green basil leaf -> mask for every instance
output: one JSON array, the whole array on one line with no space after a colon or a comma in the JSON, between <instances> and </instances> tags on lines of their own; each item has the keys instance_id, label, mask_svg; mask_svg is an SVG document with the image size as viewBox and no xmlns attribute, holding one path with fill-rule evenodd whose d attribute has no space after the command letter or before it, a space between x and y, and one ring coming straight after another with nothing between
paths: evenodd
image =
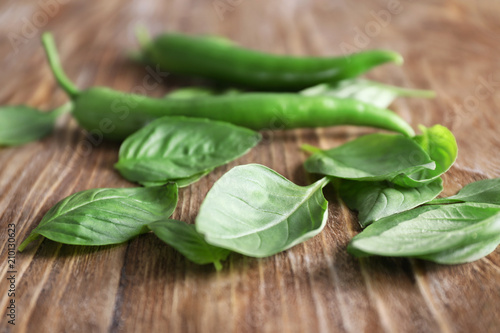
<instances>
[{"instance_id":1,"label":"green basil leaf","mask_svg":"<svg viewBox=\"0 0 500 333\"><path fill-rule=\"evenodd\" d=\"M39 224L25 241L20 245L19 250L23 250L27 244L36 239L40 235L55 241L67 244L80 245L105 245L122 243L148 231L147 224L170 216L176 207L178 196L176 183L163 186L143 188L104 188L87 190L73 194L59 202L47 212Z\"/></svg>"},{"instance_id":2,"label":"green basil leaf","mask_svg":"<svg viewBox=\"0 0 500 333\"><path fill-rule=\"evenodd\" d=\"M410 97L431 98L435 97L434 91L408 89L397 87L363 79L348 79L337 82L323 83L303 90L299 93L306 96L327 95L342 98L349 98L354 99L371 104L381 108L386 108L398 97Z\"/></svg>"},{"instance_id":3,"label":"green basil leaf","mask_svg":"<svg viewBox=\"0 0 500 333\"><path fill-rule=\"evenodd\" d=\"M191 261L198 264L206 264L213 263L217 270L221 270L222 266L220 262L226 259L230 252L229 250L221 248L208 244L205 240L203 236L196 231L195 225L176 220L159 220L148 225L155 235L159 237L163 241L174 248Z\"/></svg>"},{"instance_id":4,"label":"green basil leaf","mask_svg":"<svg viewBox=\"0 0 500 333\"><path fill-rule=\"evenodd\" d=\"M321 189L330 181L325 178L309 186L304 187L296 185L274 171L264 166L255 164L235 167L225 174L215 183L203 202L196 220L196 229L203 235L208 243L253 257L266 257L288 249L318 234L324 227L327 220L327 203Z\"/></svg>"},{"instance_id":5,"label":"green basil leaf","mask_svg":"<svg viewBox=\"0 0 500 333\"><path fill-rule=\"evenodd\" d=\"M233 125L228 123L197 118L179 117L161 117L130 136L123 142L119 154L119 161L114 166L127 180L144 183L158 183L195 177L218 166L223 165L245 154L260 141L262 135L251 130Z\"/></svg>"},{"instance_id":6,"label":"green basil leaf","mask_svg":"<svg viewBox=\"0 0 500 333\"><path fill-rule=\"evenodd\" d=\"M205 171L187 178L173 179L169 181L172 182L176 183L179 188L185 187L191 184L196 182L211 172L214 169L210 169ZM140 184L147 187L154 186L160 186L164 184L166 182L162 181L158 182L154 182L142 181Z\"/></svg>"},{"instance_id":7,"label":"green basil leaf","mask_svg":"<svg viewBox=\"0 0 500 333\"><path fill-rule=\"evenodd\" d=\"M432 182L421 187L411 188L402 187L388 182L372 182L360 181L342 180L339 187L339 192L342 198L349 208L359 212L358 218L361 226L365 227L373 222L385 217L412 209L433 199L443 190L442 181L440 177Z\"/></svg>"},{"instance_id":8,"label":"green basil leaf","mask_svg":"<svg viewBox=\"0 0 500 333\"><path fill-rule=\"evenodd\" d=\"M405 212L387 217L373 223L352 239L347 250L352 254L358 256L374 255L391 256L416 257L431 260L435 259L442 263L457 263L466 262L472 258L477 259L479 255L484 256L489 249L494 249L493 242L498 245L500 229L500 207L495 205L472 203L461 203L450 205L424 206Z\"/></svg>"},{"instance_id":9,"label":"green basil leaf","mask_svg":"<svg viewBox=\"0 0 500 333\"><path fill-rule=\"evenodd\" d=\"M427 127L419 126L423 134L415 137L412 139L416 142L428 153L430 157L436 164L436 168L432 170L422 170L409 175L407 174L396 177L393 182L399 185L407 187L418 187L429 183L438 178L448 170L453 164L457 157L458 147L454 135L445 127L440 125L436 125L428 129Z\"/></svg>"},{"instance_id":10,"label":"green basil leaf","mask_svg":"<svg viewBox=\"0 0 500 333\"><path fill-rule=\"evenodd\" d=\"M443 264L457 264L471 262L482 258L493 252L500 243L500 234L495 237L484 239L479 242L468 244L470 245L461 246L437 253L427 255L419 256L419 258Z\"/></svg>"},{"instance_id":11,"label":"green basil leaf","mask_svg":"<svg viewBox=\"0 0 500 333\"><path fill-rule=\"evenodd\" d=\"M4 106L0 107L0 146L8 146L19 145L38 140L52 133L57 118L64 113L70 110L71 106L69 103L59 108L49 112L42 112L36 109L24 105L12 106Z\"/></svg>"},{"instance_id":12,"label":"green basil leaf","mask_svg":"<svg viewBox=\"0 0 500 333\"><path fill-rule=\"evenodd\" d=\"M435 165L423 148L411 139L400 135L383 134L378 133L363 136L333 149L324 151L316 148L315 153L306 160L305 167L308 172L346 179L371 181L392 180L402 174L411 174L424 169L433 169ZM302 147L306 150L313 150L309 147Z\"/></svg>"},{"instance_id":13,"label":"green basil leaf","mask_svg":"<svg viewBox=\"0 0 500 333\"><path fill-rule=\"evenodd\" d=\"M496 178L494 179L486 179L474 182L467 185L462 188L456 195L445 198L441 198L433 200L428 204L443 204L447 203L468 202L488 203L493 204L500 204L500 178Z\"/></svg>"}]
</instances>

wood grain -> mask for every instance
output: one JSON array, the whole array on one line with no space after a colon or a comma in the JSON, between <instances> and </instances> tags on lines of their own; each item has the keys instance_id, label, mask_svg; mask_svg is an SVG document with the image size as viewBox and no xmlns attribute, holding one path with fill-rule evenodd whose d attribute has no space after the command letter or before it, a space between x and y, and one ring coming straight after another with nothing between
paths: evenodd
<instances>
[{"instance_id":1,"label":"wood grain","mask_svg":"<svg viewBox=\"0 0 500 333\"><path fill-rule=\"evenodd\" d=\"M359 229L355 215L339 202L331 190L325 191L329 203L329 223L320 235L283 253L261 260L232 255L218 274L211 267L194 265L150 234L123 245L94 248L61 245L45 240L16 255L16 326L9 325L4 314L7 306L7 224L16 224L18 245L37 224L46 211L63 197L86 188L134 186L120 177L112 167L117 158L118 144L104 142L93 145L68 115L61 120L53 136L21 147L0 149L0 206L1 236L0 284L1 332L446 332L498 332L500 328L500 251L467 265L443 266L416 260L383 258L355 259L346 252L346 244ZM346 44L359 48L390 48L402 53L406 61L402 67L387 65L370 72L370 78L407 87L434 89L439 96L433 100L399 99L391 107L414 126L442 124L452 129L459 143L459 157L454 167L444 176L446 196L472 181L500 176L500 137L497 132L500 118L500 64L498 60L500 35L500 7L489 2L445 1L394 2L303 1L180 1L139 0L117 1L50 1L56 4L43 21L44 8L39 1L5 0L0 5L0 60L2 70L0 96L1 104L26 104L45 109L55 108L67 99L56 84L48 68L38 38L43 30L53 30L66 72L81 87L103 85L128 92L138 88L147 74L146 68L128 62L125 52L138 47L132 32L137 23L145 25L153 34L166 30L224 35L247 47L278 53L323 55L340 54ZM312 130L266 131L266 140L247 155L215 171L197 183L180 191L180 203L174 217L192 223L204 196L217 179L236 164L264 163L301 186L313 181L301 166L306 157L298 148L303 143L329 148L374 130L364 128L342 127ZM172 88L191 83L169 77L162 83L146 94L160 97ZM221 14L213 4L226 4L229 9ZM31 34L26 22L38 25ZM21 42L11 40L14 35L21 36Z\"/></svg>"}]
</instances>

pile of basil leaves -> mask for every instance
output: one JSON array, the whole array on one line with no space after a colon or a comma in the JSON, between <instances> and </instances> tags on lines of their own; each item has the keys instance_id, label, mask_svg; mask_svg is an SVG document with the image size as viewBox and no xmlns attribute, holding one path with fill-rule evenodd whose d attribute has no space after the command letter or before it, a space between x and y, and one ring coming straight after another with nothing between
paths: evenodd
<instances>
[{"instance_id":1,"label":"pile of basil leaves","mask_svg":"<svg viewBox=\"0 0 500 333\"><path fill-rule=\"evenodd\" d=\"M329 150L323 150L308 145L301 147L312 154L305 162L306 171L324 177L309 186L298 186L264 165L252 164L235 167L220 178L211 188L201 206L194 225L169 218L177 206L179 188L194 183L217 167L241 157L262 140L259 133L227 123L187 117L165 117L156 120L127 138L122 144L115 168L127 179L145 186L133 188L105 188L82 191L65 198L49 210L39 224L19 247L20 252L32 241L42 236L61 243L92 246L124 243L143 233L151 232L195 263L202 264L213 263L218 270L222 268L222 263L232 251L253 257L266 257L288 249L320 233L327 223L328 203L323 195L323 187L331 184L348 207L359 212L359 223L364 230L352 239L348 247L350 253L358 257L371 255L413 257L445 264L470 262L491 253L500 242L500 179L482 180L468 185L452 197L435 199L443 189L441 175L451 167L457 156L457 145L453 134L444 126L420 127L421 134L411 138L396 134L369 134ZM47 113L22 106L0 108L0 145L16 145L41 138L50 133L56 120L68 107ZM425 96L422 92L403 89L361 79L356 79L312 87L300 93L305 95L324 94L361 100L385 108L398 96ZM166 98L195 98L213 93L199 88L184 88L169 94Z\"/></svg>"}]
</instances>

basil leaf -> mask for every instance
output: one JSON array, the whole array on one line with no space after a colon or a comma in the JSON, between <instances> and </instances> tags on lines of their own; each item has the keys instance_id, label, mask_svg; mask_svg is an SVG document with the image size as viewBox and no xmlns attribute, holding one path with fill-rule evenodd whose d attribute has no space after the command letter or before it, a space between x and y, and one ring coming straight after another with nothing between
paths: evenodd
<instances>
[{"instance_id":1,"label":"basil leaf","mask_svg":"<svg viewBox=\"0 0 500 333\"><path fill-rule=\"evenodd\" d=\"M196 177L218 166L223 165L245 154L260 141L261 135L254 131L227 123L197 118L179 117L161 117L130 136L123 142L119 154L119 161L114 166L127 180L145 183L165 183L170 181Z\"/></svg>"},{"instance_id":2,"label":"basil leaf","mask_svg":"<svg viewBox=\"0 0 500 333\"><path fill-rule=\"evenodd\" d=\"M399 185L407 187L417 187L429 183L438 178L448 170L453 164L457 157L458 147L454 135L445 127L440 125L436 125L430 128L419 126L423 134L415 137L412 139L416 142L428 153L430 157L436 164L436 168L431 170L428 169L419 171L409 175L401 175L395 178L393 182Z\"/></svg>"},{"instance_id":3,"label":"basil leaf","mask_svg":"<svg viewBox=\"0 0 500 333\"><path fill-rule=\"evenodd\" d=\"M19 145L38 140L52 133L56 121L59 116L66 112L71 108L70 104L68 104L49 112L42 112L36 109L24 105L12 106L4 106L0 107L0 146L8 146Z\"/></svg>"},{"instance_id":4,"label":"basil leaf","mask_svg":"<svg viewBox=\"0 0 500 333\"><path fill-rule=\"evenodd\" d=\"M343 98L351 98L374 105L381 108L387 108L398 96L407 97L412 97L431 98L435 97L435 92L427 90L416 90L397 87L363 79L348 79L337 82L323 83L300 91L300 94L307 96L325 95Z\"/></svg>"},{"instance_id":5,"label":"basil leaf","mask_svg":"<svg viewBox=\"0 0 500 333\"><path fill-rule=\"evenodd\" d=\"M482 258L493 252L500 243L500 233L499 235L484 239L478 242L463 246L458 246L449 250L427 255L419 256L419 258L443 264L457 264L471 262Z\"/></svg>"},{"instance_id":6,"label":"basil leaf","mask_svg":"<svg viewBox=\"0 0 500 333\"><path fill-rule=\"evenodd\" d=\"M213 263L218 271L222 268L220 261L225 260L231 251L213 246L207 243L202 235L196 231L195 225L176 220L159 220L148 225L155 235L159 237L163 241L174 248L191 261L198 264L206 264Z\"/></svg>"},{"instance_id":7,"label":"basil leaf","mask_svg":"<svg viewBox=\"0 0 500 333\"><path fill-rule=\"evenodd\" d=\"M330 181L325 178L309 186L304 187L296 185L274 171L264 166L256 164L250 164L233 168L219 179L208 193L200 208L199 214L196 219L196 229L203 235L208 243L253 257L266 257L288 249L318 234L326 224L327 218L327 202L322 193L322 188Z\"/></svg>"},{"instance_id":8,"label":"basil leaf","mask_svg":"<svg viewBox=\"0 0 500 333\"><path fill-rule=\"evenodd\" d=\"M415 188L407 188L392 184L388 182L372 182L360 181L342 180L339 187L339 192L342 198L349 208L359 212L358 218L361 226L365 227L373 222L385 217L412 209L433 199L443 190L441 177L426 185Z\"/></svg>"},{"instance_id":9,"label":"basil leaf","mask_svg":"<svg viewBox=\"0 0 500 333\"><path fill-rule=\"evenodd\" d=\"M477 258L478 254L485 255L486 249L492 249L492 242L500 240L498 236L500 232L500 207L495 205L472 203L459 203L461 204L447 205L423 206L409 211L387 217L373 223L352 239L347 250L352 254L358 256L374 255L414 257L432 260L436 259L444 263L451 262L456 263L465 262L471 258ZM460 250L463 255L460 260ZM449 260L452 256L456 260ZM477 255L471 255L474 251ZM483 248L480 244L486 245ZM442 255L442 260L438 259Z\"/></svg>"},{"instance_id":10,"label":"basil leaf","mask_svg":"<svg viewBox=\"0 0 500 333\"><path fill-rule=\"evenodd\" d=\"M82 245L105 245L122 243L148 231L147 224L163 218L168 218L173 212L177 204L178 196L176 183L163 186L144 188L120 188L116 189L110 188L92 189L73 194L59 202L47 212L39 224L19 247L19 251L23 250L27 244L36 239L40 235L55 241L67 244Z\"/></svg>"},{"instance_id":11,"label":"basil leaf","mask_svg":"<svg viewBox=\"0 0 500 333\"><path fill-rule=\"evenodd\" d=\"M325 151L315 148L315 153L306 160L305 165L306 170L312 173L317 173L329 176L347 179L376 181L387 180L391 181L401 174L410 174L425 169L433 169L435 165L423 148L411 139L400 135L383 134L377 133L376 134L366 135L332 149ZM307 145L304 150L313 150Z\"/></svg>"},{"instance_id":12,"label":"basil leaf","mask_svg":"<svg viewBox=\"0 0 500 333\"><path fill-rule=\"evenodd\" d=\"M477 202L495 204L500 204L500 178L496 178L494 179L487 179L474 182L467 185L462 188L456 195L445 198L441 198L433 200L428 204L443 204L447 203L468 202Z\"/></svg>"}]
</instances>

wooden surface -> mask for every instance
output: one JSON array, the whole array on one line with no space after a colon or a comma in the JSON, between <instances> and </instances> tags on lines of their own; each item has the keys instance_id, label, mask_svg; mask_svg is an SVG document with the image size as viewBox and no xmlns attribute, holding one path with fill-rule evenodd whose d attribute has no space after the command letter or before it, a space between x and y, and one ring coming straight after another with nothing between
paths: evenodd
<instances>
[{"instance_id":1,"label":"wooden surface","mask_svg":"<svg viewBox=\"0 0 500 333\"><path fill-rule=\"evenodd\" d=\"M53 204L74 192L92 188L133 186L112 169L120 145L105 142L93 145L70 117L65 115L53 136L21 147L0 149L0 203L1 239L0 326L2 332L434 332L496 332L500 331L500 250L470 265L443 266L416 260L383 258L355 259L345 251L349 239L360 230L354 214L338 201L331 189L325 194L330 203L328 224L322 234L286 252L259 260L232 254L219 274L210 266L196 266L149 234L122 245L93 248L61 245L47 240L34 244L16 258L16 326L8 325L5 310L8 305L7 224L15 223L18 246ZM146 68L128 62L126 52L137 47L133 34L134 25L143 24L154 34L167 30L225 35L245 46L276 53L323 55L341 54L347 44L360 49L387 48L402 52L406 62L401 68L389 64L371 72L368 77L404 87L434 89L439 96L433 100L398 99L391 107L414 126L440 124L450 127L458 139L459 157L454 167L444 176L446 196L472 181L500 176L500 141L498 132L500 100L500 10L490 2L444 1L401 1L397 12L380 24L372 14L388 9L388 1L355 2L313 1L211 1L131 1L51 1L65 4L51 7L49 20L38 1L7 0L0 3L0 104L27 104L45 109L56 107L68 99L53 80L38 39L42 30L53 30L67 74L80 87L103 85L128 92L138 88L147 74ZM344 127L313 130L266 131L266 140L247 155L215 171L197 183L180 191L180 203L173 217L192 223L209 188L222 174L237 164L256 163L267 165L301 186L312 182L301 165L306 157L298 148L303 143L329 148L374 130L364 128ZM185 83L168 76L163 83L146 93L157 97Z\"/></svg>"}]
</instances>

